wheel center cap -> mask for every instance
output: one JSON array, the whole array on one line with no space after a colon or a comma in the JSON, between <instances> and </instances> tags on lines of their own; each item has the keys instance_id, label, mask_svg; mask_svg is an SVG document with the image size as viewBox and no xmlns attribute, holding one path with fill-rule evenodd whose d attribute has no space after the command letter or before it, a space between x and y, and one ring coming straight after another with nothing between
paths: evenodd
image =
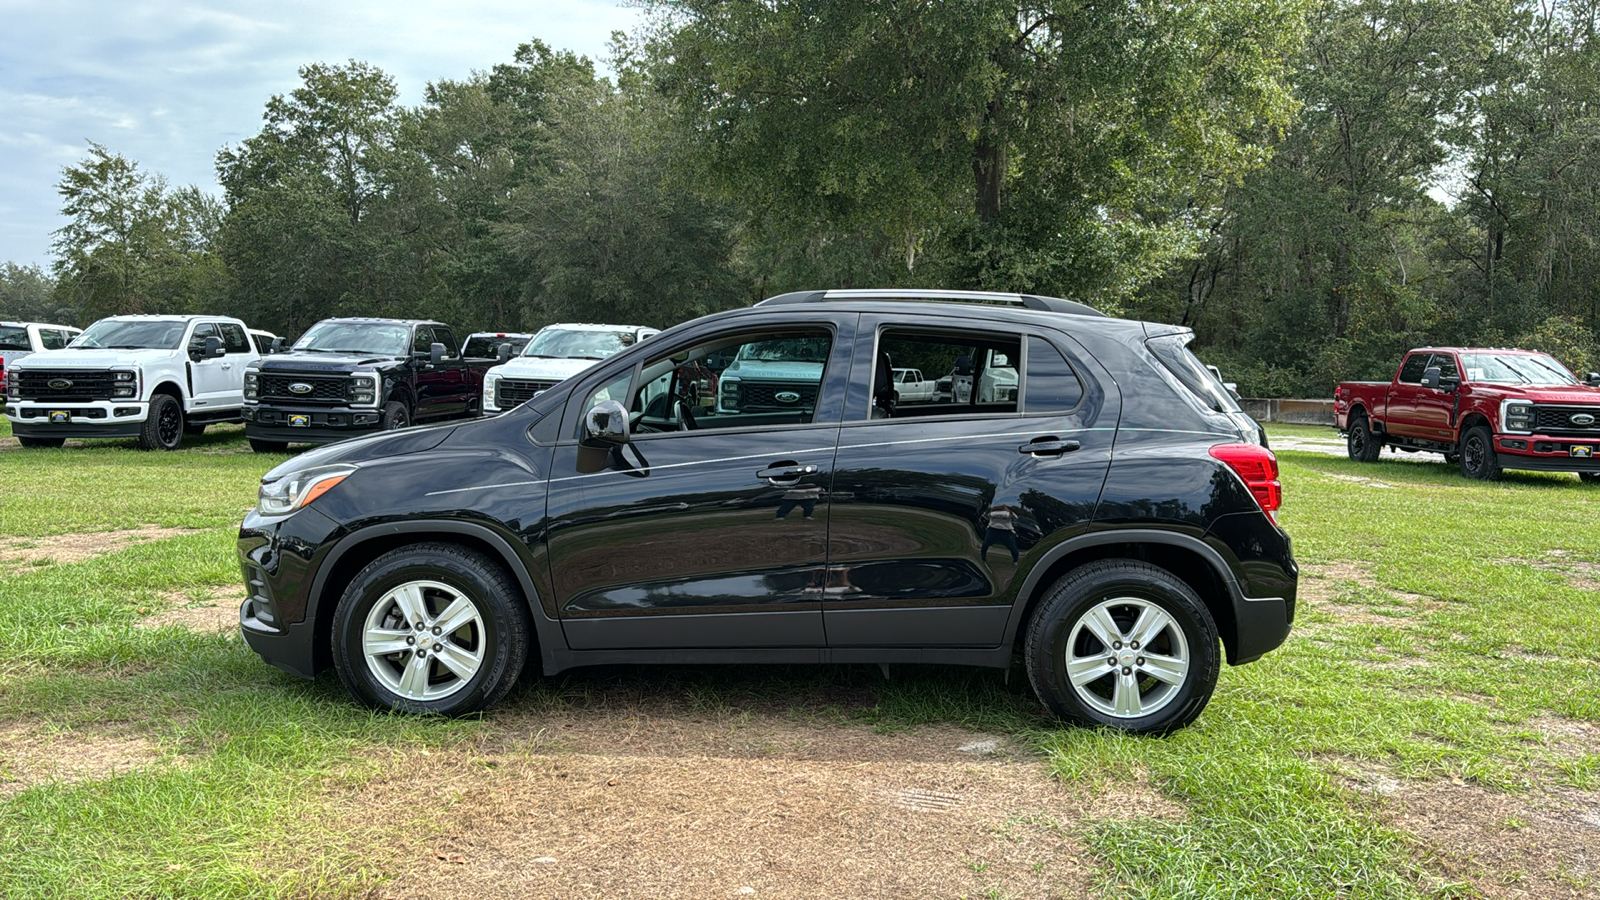
<instances>
[{"instance_id":1,"label":"wheel center cap","mask_svg":"<svg viewBox=\"0 0 1600 900\"><path fill-rule=\"evenodd\" d=\"M420 649L426 650L430 648L433 643L432 636L424 633L418 635L416 646Z\"/></svg>"},{"instance_id":2,"label":"wheel center cap","mask_svg":"<svg viewBox=\"0 0 1600 900\"><path fill-rule=\"evenodd\" d=\"M1133 666L1137 655L1130 651L1124 651L1119 657L1119 661L1122 666Z\"/></svg>"}]
</instances>

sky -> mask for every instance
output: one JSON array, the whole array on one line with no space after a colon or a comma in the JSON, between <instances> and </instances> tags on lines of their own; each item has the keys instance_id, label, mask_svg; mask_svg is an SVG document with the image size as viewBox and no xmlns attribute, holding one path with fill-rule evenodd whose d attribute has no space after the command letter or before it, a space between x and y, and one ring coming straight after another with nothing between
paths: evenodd
<instances>
[{"instance_id":1,"label":"sky","mask_svg":"<svg viewBox=\"0 0 1600 900\"><path fill-rule=\"evenodd\" d=\"M604 63L612 31L636 31L641 19L638 3L625 0L467 0L429 3L418 0L270 0L263 2L108 0L0 0L0 261L49 267L51 232L64 224L55 187L64 168L83 160L91 141L136 163L142 172L164 175L171 186L195 185L220 196L214 165L217 152L259 132L267 100L299 86L298 68L313 62L341 64L353 59L376 65L396 80L402 105L418 105L428 82L461 79L512 59L517 46L534 38Z\"/></svg>"}]
</instances>

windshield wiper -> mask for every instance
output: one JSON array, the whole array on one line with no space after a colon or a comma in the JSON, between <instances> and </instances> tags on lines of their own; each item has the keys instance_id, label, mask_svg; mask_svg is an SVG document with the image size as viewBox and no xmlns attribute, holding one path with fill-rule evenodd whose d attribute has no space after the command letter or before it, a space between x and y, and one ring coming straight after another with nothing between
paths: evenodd
<instances>
[{"instance_id":1,"label":"windshield wiper","mask_svg":"<svg viewBox=\"0 0 1600 900\"><path fill-rule=\"evenodd\" d=\"M144 345L104 345L100 348L107 349L157 349L155 348L151 348Z\"/></svg>"}]
</instances>

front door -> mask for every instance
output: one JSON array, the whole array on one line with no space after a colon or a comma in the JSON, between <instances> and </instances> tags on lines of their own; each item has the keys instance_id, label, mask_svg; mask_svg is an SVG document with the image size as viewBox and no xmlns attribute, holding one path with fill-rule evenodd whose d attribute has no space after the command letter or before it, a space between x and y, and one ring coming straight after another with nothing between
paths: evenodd
<instances>
[{"instance_id":1,"label":"front door","mask_svg":"<svg viewBox=\"0 0 1600 900\"><path fill-rule=\"evenodd\" d=\"M188 343L189 362L194 411L206 411L216 408L237 408L242 402L242 374L236 380L232 363L226 355L209 359L203 357L207 337L216 337L220 343L222 336L215 323L201 323L195 326Z\"/></svg>"},{"instance_id":2,"label":"front door","mask_svg":"<svg viewBox=\"0 0 1600 900\"><path fill-rule=\"evenodd\" d=\"M770 647L823 647L821 612L830 510L829 493L850 349L852 314L805 327L727 333L665 345L640 366L602 367L572 394L552 469L549 546L554 591L567 640L572 649ZM785 408L750 411L720 406L714 384L736 359L757 357L784 367L790 378L809 382ZM580 439L585 411L608 398L620 401L631 411L631 439L624 445L587 445Z\"/></svg>"}]
</instances>

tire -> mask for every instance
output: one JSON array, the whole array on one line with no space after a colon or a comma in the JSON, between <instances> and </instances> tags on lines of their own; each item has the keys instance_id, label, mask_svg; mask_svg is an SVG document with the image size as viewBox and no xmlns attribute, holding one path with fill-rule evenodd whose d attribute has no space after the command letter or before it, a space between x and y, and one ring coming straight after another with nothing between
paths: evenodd
<instances>
[{"instance_id":1,"label":"tire","mask_svg":"<svg viewBox=\"0 0 1600 900\"><path fill-rule=\"evenodd\" d=\"M1110 559L1085 564L1059 581L1041 601L1029 624L1024 654L1029 679L1039 699L1055 716L1083 726L1107 726L1134 733L1162 735L1195 721L1212 696L1220 666L1219 636L1211 615L1193 589L1166 570L1142 562ZM1151 646L1160 651L1162 678L1154 675L1155 654L1146 653ZM1145 631L1142 647L1135 647L1132 638ZM1074 670L1088 679L1073 685Z\"/></svg>"},{"instance_id":2,"label":"tire","mask_svg":"<svg viewBox=\"0 0 1600 900\"><path fill-rule=\"evenodd\" d=\"M53 438L23 437L19 436L18 440L21 447L38 449L59 448L64 445L65 438Z\"/></svg>"},{"instance_id":3,"label":"tire","mask_svg":"<svg viewBox=\"0 0 1600 900\"><path fill-rule=\"evenodd\" d=\"M1579 472L1580 481L1589 484L1600 484L1600 473L1592 472Z\"/></svg>"},{"instance_id":4,"label":"tire","mask_svg":"<svg viewBox=\"0 0 1600 900\"><path fill-rule=\"evenodd\" d=\"M184 432L184 419L181 407L177 399L168 394L154 394L151 400L146 421L141 428L138 438L138 447L142 450L159 450L170 451L178 449L181 445Z\"/></svg>"},{"instance_id":5,"label":"tire","mask_svg":"<svg viewBox=\"0 0 1600 900\"><path fill-rule=\"evenodd\" d=\"M256 453L282 453L287 451L288 442L284 441L264 440L253 438L247 438L251 450Z\"/></svg>"},{"instance_id":6,"label":"tire","mask_svg":"<svg viewBox=\"0 0 1600 900\"><path fill-rule=\"evenodd\" d=\"M1383 445L1376 438L1371 429L1369 420L1363 416L1350 421L1347 431L1347 451L1349 458L1353 461L1368 463L1377 461Z\"/></svg>"},{"instance_id":7,"label":"tire","mask_svg":"<svg viewBox=\"0 0 1600 900\"><path fill-rule=\"evenodd\" d=\"M410 426L410 417L406 405L399 401L392 401L384 405L381 422L382 430L389 431L402 429Z\"/></svg>"},{"instance_id":8,"label":"tire","mask_svg":"<svg viewBox=\"0 0 1600 900\"><path fill-rule=\"evenodd\" d=\"M1459 466L1463 475L1472 479L1490 481L1499 480L1503 473L1493 446L1492 432L1487 426L1478 425L1468 429L1462 436L1459 453Z\"/></svg>"},{"instance_id":9,"label":"tire","mask_svg":"<svg viewBox=\"0 0 1600 900\"><path fill-rule=\"evenodd\" d=\"M370 707L405 712L460 716L486 708L504 697L519 679L529 654L529 624L519 592L505 570L478 552L454 544L428 543L400 547L377 558L358 573L338 602L333 625L334 664L343 683L353 696ZM430 626L447 618L459 624L441 631Z\"/></svg>"}]
</instances>

